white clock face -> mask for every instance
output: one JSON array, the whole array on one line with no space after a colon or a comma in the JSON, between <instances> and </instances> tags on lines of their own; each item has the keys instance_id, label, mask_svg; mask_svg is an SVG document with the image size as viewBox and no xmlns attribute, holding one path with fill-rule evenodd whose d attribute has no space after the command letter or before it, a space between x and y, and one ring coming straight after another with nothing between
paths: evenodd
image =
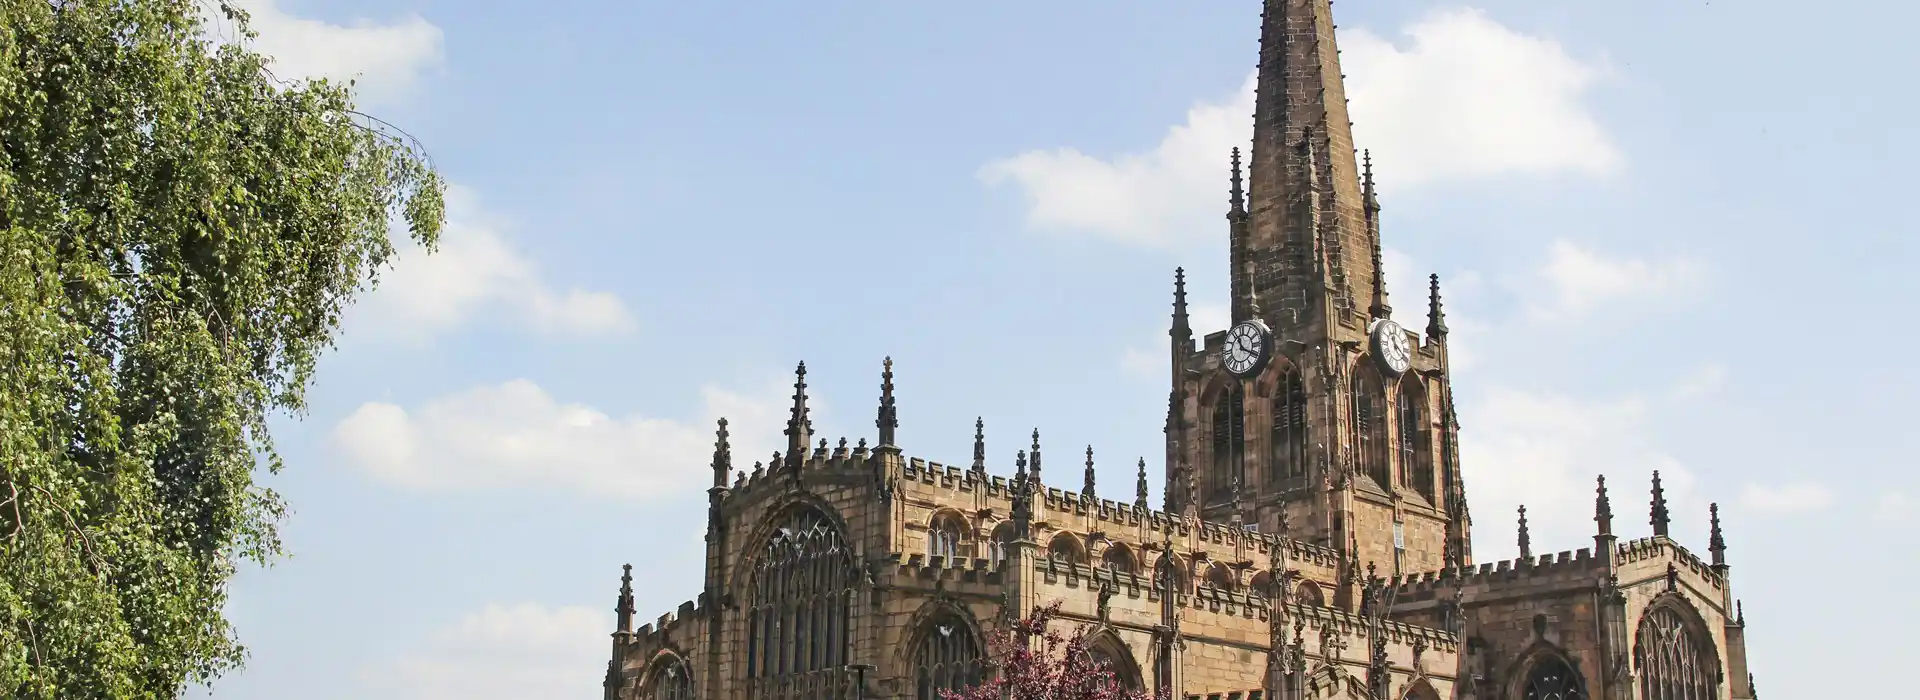
<instances>
[{"instance_id":1,"label":"white clock face","mask_svg":"<svg viewBox=\"0 0 1920 700\"><path fill-rule=\"evenodd\" d=\"M1411 351L1404 332L1397 324L1390 320L1381 320L1376 324L1373 334L1374 351L1385 368L1396 374L1406 371L1410 365Z\"/></svg>"},{"instance_id":2,"label":"white clock face","mask_svg":"<svg viewBox=\"0 0 1920 700\"><path fill-rule=\"evenodd\" d=\"M1253 372L1261 365L1267 351L1267 334L1263 328L1253 323L1240 323L1229 330L1222 351L1223 364L1228 371L1236 375L1244 376Z\"/></svg>"}]
</instances>

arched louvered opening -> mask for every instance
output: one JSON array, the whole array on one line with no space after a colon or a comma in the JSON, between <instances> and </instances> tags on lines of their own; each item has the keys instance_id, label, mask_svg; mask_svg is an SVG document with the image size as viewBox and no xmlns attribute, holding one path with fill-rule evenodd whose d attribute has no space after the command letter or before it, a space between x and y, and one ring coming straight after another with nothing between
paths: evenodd
<instances>
[{"instance_id":1,"label":"arched louvered opening","mask_svg":"<svg viewBox=\"0 0 1920 700\"><path fill-rule=\"evenodd\" d=\"M853 587L857 578L851 553L839 529L826 514L810 506L787 511L761 550L756 561L746 607L749 622L746 671L750 698L843 698L851 684L844 667L849 661Z\"/></svg>"},{"instance_id":2,"label":"arched louvered opening","mask_svg":"<svg viewBox=\"0 0 1920 700\"><path fill-rule=\"evenodd\" d=\"M1008 557L1008 546L1014 539L1014 525L1010 522L1002 522L994 528L990 536L990 557L996 568L1005 564Z\"/></svg>"},{"instance_id":3,"label":"arched louvered opening","mask_svg":"<svg viewBox=\"0 0 1920 700\"><path fill-rule=\"evenodd\" d=\"M1271 413L1269 475L1275 480L1304 477L1307 461L1306 452L1309 441L1307 433L1307 404L1303 382L1299 373L1289 367L1284 369L1275 386L1271 402Z\"/></svg>"},{"instance_id":4,"label":"arched louvered opening","mask_svg":"<svg viewBox=\"0 0 1920 700\"><path fill-rule=\"evenodd\" d=\"M1211 587L1225 591L1237 590L1236 578L1232 570L1223 563L1216 562L1207 567L1205 582Z\"/></svg>"},{"instance_id":5,"label":"arched louvered opening","mask_svg":"<svg viewBox=\"0 0 1920 700\"><path fill-rule=\"evenodd\" d=\"M1369 478L1384 491L1392 488L1387 453L1384 396L1377 373L1368 360L1363 360L1354 372L1350 388L1352 445L1356 470Z\"/></svg>"},{"instance_id":6,"label":"arched louvered opening","mask_svg":"<svg viewBox=\"0 0 1920 700\"><path fill-rule=\"evenodd\" d=\"M1232 392L1223 389L1216 398L1211 423L1212 434L1211 447L1211 466L1205 482L1208 503L1215 503L1228 497L1232 492L1234 470L1232 421L1234 413L1230 399Z\"/></svg>"},{"instance_id":7,"label":"arched louvered opening","mask_svg":"<svg viewBox=\"0 0 1920 700\"><path fill-rule=\"evenodd\" d=\"M1587 698L1580 679L1566 659L1556 654L1548 654L1537 659L1528 670L1522 693L1523 700L1586 700Z\"/></svg>"},{"instance_id":8,"label":"arched louvered opening","mask_svg":"<svg viewBox=\"0 0 1920 700\"><path fill-rule=\"evenodd\" d=\"M942 691L958 690L979 684L984 678L981 646L967 623L951 610L942 612L929 621L921 631L914 657L916 684L916 700L940 700Z\"/></svg>"},{"instance_id":9,"label":"arched louvered opening","mask_svg":"<svg viewBox=\"0 0 1920 700\"><path fill-rule=\"evenodd\" d=\"M1135 560L1129 548L1119 543L1112 543L1102 555L1102 568L1119 573L1133 574L1138 570Z\"/></svg>"},{"instance_id":10,"label":"arched louvered opening","mask_svg":"<svg viewBox=\"0 0 1920 700\"><path fill-rule=\"evenodd\" d=\"M1296 587L1294 597L1296 603L1301 605L1324 606L1324 598L1320 587L1312 581L1303 581Z\"/></svg>"},{"instance_id":11,"label":"arched louvered opening","mask_svg":"<svg viewBox=\"0 0 1920 700\"><path fill-rule=\"evenodd\" d=\"M1049 542L1047 553L1049 559L1064 564L1080 564L1086 562L1086 558L1077 539L1069 533L1062 532L1055 535Z\"/></svg>"},{"instance_id":12,"label":"arched louvered opening","mask_svg":"<svg viewBox=\"0 0 1920 700\"><path fill-rule=\"evenodd\" d=\"M928 536L928 557L943 557L949 560L957 559L967 554L963 549L966 539L966 525L959 515L950 511L941 511L935 515L929 523Z\"/></svg>"},{"instance_id":13,"label":"arched louvered opening","mask_svg":"<svg viewBox=\"0 0 1920 700\"><path fill-rule=\"evenodd\" d=\"M651 669L640 695L641 700L693 700L692 677L684 661L676 656L668 656L656 661Z\"/></svg>"},{"instance_id":14,"label":"arched louvered opening","mask_svg":"<svg viewBox=\"0 0 1920 700\"><path fill-rule=\"evenodd\" d=\"M1437 503L1434 487L1435 481L1432 463L1432 441L1425 395L1416 376L1410 375L1402 381L1398 399L1398 430L1397 439L1402 482L1431 503Z\"/></svg>"},{"instance_id":15,"label":"arched louvered opening","mask_svg":"<svg viewBox=\"0 0 1920 700\"><path fill-rule=\"evenodd\" d=\"M1690 623L1691 617L1674 605L1656 603L1643 615L1636 634L1635 651L1642 700L1711 700L1716 699L1719 668L1712 641L1702 629Z\"/></svg>"}]
</instances>

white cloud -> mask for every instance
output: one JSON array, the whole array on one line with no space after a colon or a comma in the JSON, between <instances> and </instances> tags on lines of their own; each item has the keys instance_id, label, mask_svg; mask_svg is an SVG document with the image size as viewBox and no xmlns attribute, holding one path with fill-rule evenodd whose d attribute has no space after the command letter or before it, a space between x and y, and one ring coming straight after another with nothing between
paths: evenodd
<instances>
[{"instance_id":1,"label":"white cloud","mask_svg":"<svg viewBox=\"0 0 1920 700\"><path fill-rule=\"evenodd\" d=\"M372 696L416 700L520 700L524 698L592 697L599 692L609 654L608 635L613 629L612 617L597 607L566 606L554 607L530 603L492 604L467 614L421 641L418 647L389 662L362 669L359 676Z\"/></svg>"},{"instance_id":2,"label":"white cloud","mask_svg":"<svg viewBox=\"0 0 1920 700\"><path fill-rule=\"evenodd\" d=\"M1666 299L1690 289L1699 281L1700 272L1691 261L1684 259L1651 260L1632 258L1614 258L1566 240L1556 240L1549 249L1548 258L1537 271L1529 286L1543 291L1528 295L1527 312L1534 321L1547 321L1577 317L1588 313L1605 304L1620 301Z\"/></svg>"},{"instance_id":3,"label":"white cloud","mask_svg":"<svg viewBox=\"0 0 1920 700\"><path fill-rule=\"evenodd\" d=\"M401 488L425 490L476 490L527 487L574 491L598 497L643 500L706 484L715 434L714 418L728 417L736 469L774 449L763 437L778 434L790 388L776 387L751 395L709 387L704 390L703 418L695 422L639 416L614 417L588 406L560 402L529 380L514 380L436 399L411 410L389 402L367 402L337 424L331 433L332 447L354 467L381 482ZM821 407L813 403L817 423Z\"/></svg>"},{"instance_id":4,"label":"white cloud","mask_svg":"<svg viewBox=\"0 0 1920 700\"><path fill-rule=\"evenodd\" d=\"M1750 483L1744 485L1740 502L1747 508L1764 513L1785 515L1820 511L1829 508L1835 501L1835 494L1824 485L1807 482L1774 485Z\"/></svg>"},{"instance_id":5,"label":"white cloud","mask_svg":"<svg viewBox=\"0 0 1920 700\"><path fill-rule=\"evenodd\" d=\"M636 326L624 303L611 293L574 287L563 290L550 286L520 252L498 233L499 224L486 217L472 191L456 186L448 189L448 223L437 250L430 253L409 241L399 243L392 270L383 270L379 285L362 304L379 332L418 342L438 331L447 330L485 313L503 312L512 320L543 333L558 335L596 335L628 333Z\"/></svg>"},{"instance_id":6,"label":"white cloud","mask_svg":"<svg viewBox=\"0 0 1920 700\"><path fill-rule=\"evenodd\" d=\"M1889 491L1882 495L1877 506L1876 517L1884 522L1905 522L1913 519L1916 512L1920 512L1920 500L1902 491Z\"/></svg>"},{"instance_id":7,"label":"white cloud","mask_svg":"<svg viewBox=\"0 0 1920 700\"><path fill-rule=\"evenodd\" d=\"M1120 366L1123 372L1131 376L1150 379L1166 379L1169 368L1169 352L1170 342L1166 328L1161 328L1154 333L1147 342L1123 348L1120 360ZM1189 323L1197 339L1209 333L1226 329L1232 319L1229 306L1217 304L1190 304L1189 309Z\"/></svg>"},{"instance_id":8,"label":"white cloud","mask_svg":"<svg viewBox=\"0 0 1920 700\"><path fill-rule=\"evenodd\" d=\"M1434 11L1404 31L1412 42L1405 51L1363 29L1344 34L1343 60L1356 135L1362 146L1373 151L1383 187L1410 187L1437 180L1473 178L1508 174L1607 173L1618 168L1622 158L1580 100L1603 70L1572 58L1554 41L1513 32L1474 10ZM1142 245L1177 245L1200 236L1223 235L1229 148L1250 146L1255 82L1251 75L1233 96L1200 102L1150 150L1103 159L1068 147L1033 150L987 163L977 174L987 185L1017 184L1030 204L1026 222L1033 228L1082 232Z\"/></svg>"},{"instance_id":9,"label":"white cloud","mask_svg":"<svg viewBox=\"0 0 1920 700\"><path fill-rule=\"evenodd\" d=\"M257 35L250 48L274 59L270 68L281 79L325 78L333 81L357 80L357 93L365 102L395 98L411 88L421 73L443 59L443 31L415 13L387 23L358 18L346 26L292 15L279 7L277 0L231 0L233 6L248 12L250 26ZM215 37L229 41L235 37L234 26L219 10L219 0L199 0L209 20L209 30Z\"/></svg>"},{"instance_id":10,"label":"white cloud","mask_svg":"<svg viewBox=\"0 0 1920 700\"><path fill-rule=\"evenodd\" d=\"M1679 514L1695 511L1692 494L1694 477L1687 468L1649 439L1647 426L1655 407L1636 396L1598 401L1497 386L1461 408L1461 457L1473 512L1477 559L1491 561L1515 556L1518 505L1527 505L1535 555L1591 546L1597 475L1606 474L1614 515L1614 532L1624 538L1645 535L1636 514L1643 513L1653 471L1659 470L1672 513Z\"/></svg>"},{"instance_id":11,"label":"white cloud","mask_svg":"<svg viewBox=\"0 0 1920 700\"><path fill-rule=\"evenodd\" d=\"M1708 363L1698 369L1692 374L1684 378L1674 392L1674 397L1681 400L1687 400L1701 398L1714 394L1725 386L1728 376L1728 368L1718 363Z\"/></svg>"},{"instance_id":12,"label":"white cloud","mask_svg":"<svg viewBox=\"0 0 1920 700\"><path fill-rule=\"evenodd\" d=\"M1408 39L1404 50L1362 28L1342 35L1342 68L1350 75L1347 85L1357 143L1375 152L1376 166L1390 186L1412 186L1435 180L1473 178L1509 174L1572 173L1603 176L1620 168L1622 157L1582 101L1605 69L1573 58L1554 40L1517 33L1474 9L1442 9L1431 12L1401 32Z\"/></svg>"}]
</instances>

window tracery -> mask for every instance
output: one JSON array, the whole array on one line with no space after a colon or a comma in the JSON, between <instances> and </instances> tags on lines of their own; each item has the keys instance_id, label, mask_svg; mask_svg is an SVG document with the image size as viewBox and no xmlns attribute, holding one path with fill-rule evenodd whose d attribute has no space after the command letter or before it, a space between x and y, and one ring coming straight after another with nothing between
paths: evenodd
<instances>
[{"instance_id":1,"label":"window tracery","mask_svg":"<svg viewBox=\"0 0 1920 700\"><path fill-rule=\"evenodd\" d=\"M1565 659L1557 655L1550 655L1536 661L1528 673L1522 696L1524 700L1586 700L1586 695L1577 676Z\"/></svg>"},{"instance_id":2,"label":"window tracery","mask_svg":"<svg viewBox=\"0 0 1920 700\"><path fill-rule=\"evenodd\" d=\"M842 669L849 657L853 586L856 579L850 552L835 524L822 512L811 507L792 511L772 534L756 562L747 608L749 627L746 670L751 698L843 697L850 683Z\"/></svg>"},{"instance_id":3,"label":"window tracery","mask_svg":"<svg viewBox=\"0 0 1920 700\"><path fill-rule=\"evenodd\" d=\"M928 557L943 557L949 560L960 558L962 554L962 546L966 539L964 524L958 516L949 512L942 512L934 517L929 526L928 537Z\"/></svg>"},{"instance_id":4,"label":"window tracery","mask_svg":"<svg viewBox=\"0 0 1920 700\"><path fill-rule=\"evenodd\" d=\"M1007 561L1009 550L1008 544L1012 542L1014 535L1014 525L1010 522L1003 522L996 526L990 536L990 556L996 567L1004 565Z\"/></svg>"},{"instance_id":5,"label":"window tracery","mask_svg":"<svg viewBox=\"0 0 1920 700\"><path fill-rule=\"evenodd\" d=\"M1090 665L1105 668L1118 686L1129 691L1138 691L1142 689L1142 682L1131 654L1124 644L1110 633L1103 633L1090 641L1085 650L1085 659Z\"/></svg>"},{"instance_id":6,"label":"window tracery","mask_svg":"<svg viewBox=\"0 0 1920 700\"><path fill-rule=\"evenodd\" d=\"M1716 697L1719 669L1712 647L1712 640L1698 633L1675 605L1657 605L1643 615L1636 634L1635 650L1642 700L1711 700Z\"/></svg>"},{"instance_id":7,"label":"window tracery","mask_svg":"<svg viewBox=\"0 0 1920 700\"><path fill-rule=\"evenodd\" d=\"M981 648L965 621L952 611L943 611L930 622L922 634L915 656L916 700L938 700L943 690L957 690L976 685L984 679Z\"/></svg>"},{"instance_id":8,"label":"window tracery","mask_svg":"<svg viewBox=\"0 0 1920 700\"><path fill-rule=\"evenodd\" d=\"M646 688L641 695L642 700L693 700L692 677L683 661L677 656L657 663Z\"/></svg>"}]
</instances>

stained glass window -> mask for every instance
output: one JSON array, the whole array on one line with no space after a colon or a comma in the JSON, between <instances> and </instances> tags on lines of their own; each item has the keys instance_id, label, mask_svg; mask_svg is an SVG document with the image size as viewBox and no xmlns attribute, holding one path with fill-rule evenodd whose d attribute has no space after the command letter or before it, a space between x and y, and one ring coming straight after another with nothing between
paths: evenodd
<instances>
[{"instance_id":1,"label":"stained glass window","mask_svg":"<svg viewBox=\"0 0 1920 700\"><path fill-rule=\"evenodd\" d=\"M1537 661L1529 672L1523 696L1523 700L1586 700L1586 696L1575 673L1562 657L1552 656Z\"/></svg>"},{"instance_id":2,"label":"stained glass window","mask_svg":"<svg viewBox=\"0 0 1920 700\"><path fill-rule=\"evenodd\" d=\"M923 633L915 656L916 700L939 700L942 690L955 690L975 685L983 680L980 646L968 627L957 615L951 612L943 612L930 623Z\"/></svg>"},{"instance_id":3,"label":"stained glass window","mask_svg":"<svg viewBox=\"0 0 1920 700\"><path fill-rule=\"evenodd\" d=\"M820 510L799 509L788 515L770 538L756 564L747 609L749 628L746 671L751 698L844 697L851 684L843 668L848 662L854 574L852 558L837 527Z\"/></svg>"},{"instance_id":4,"label":"stained glass window","mask_svg":"<svg viewBox=\"0 0 1920 700\"><path fill-rule=\"evenodd\" d=\"M1712 641L1690 628L1685 617L1671 605L1657 605L1643 615L1636 636L1635 652L1642 700L1714 700L1720 671L1711 648Z\"/></svg>"}]
</instances>

